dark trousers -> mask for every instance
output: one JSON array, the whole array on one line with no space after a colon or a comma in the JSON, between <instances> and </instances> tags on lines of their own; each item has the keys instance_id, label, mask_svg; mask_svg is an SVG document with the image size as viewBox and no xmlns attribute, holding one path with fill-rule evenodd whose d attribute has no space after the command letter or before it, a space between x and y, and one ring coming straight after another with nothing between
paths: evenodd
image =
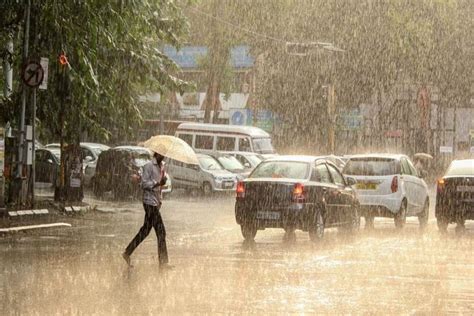
<instances>
[{"instance_id":1,"label":"dark trousers","mask_svg":"<svg viewBox=\"0 0 474 316\"><path fill-rule=\"evenodd\" d=\"M143 225L137 234L127 247L125 252L129 257L138 245L147 237L153 227L154 227L158 242L158 252L159 260L160 264L168 263L168 256L166 242L166 233L164 224L159 210L161 206L155 206L144 204L145 216Z\"/></svg>"}]
</instances>

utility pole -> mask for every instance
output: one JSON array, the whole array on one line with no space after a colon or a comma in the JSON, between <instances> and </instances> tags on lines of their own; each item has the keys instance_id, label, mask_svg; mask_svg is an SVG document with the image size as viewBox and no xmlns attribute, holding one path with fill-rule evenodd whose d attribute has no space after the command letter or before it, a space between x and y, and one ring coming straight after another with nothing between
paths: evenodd
<instances>
[{"instance_id":1,"label":"utility pole","mask_svg":"<svg viewBox=\"0 0 474 316\"><path fill-rule=\"evenodd\" d=\"M25 117L27 98L27 86L24 82L22 85L21 107L21 111L19 135L19 141L17 163L16 176L16 180L18 183L19 195L21 204L24 199L24 182L23 173L24 163L25 141ZM29 38L30 20L31 0L26 0L25 21L25 25L23 43L23 63L26 64L28 58L29 52L28 53L29 45Z\"/></svg>"}]
</instances>

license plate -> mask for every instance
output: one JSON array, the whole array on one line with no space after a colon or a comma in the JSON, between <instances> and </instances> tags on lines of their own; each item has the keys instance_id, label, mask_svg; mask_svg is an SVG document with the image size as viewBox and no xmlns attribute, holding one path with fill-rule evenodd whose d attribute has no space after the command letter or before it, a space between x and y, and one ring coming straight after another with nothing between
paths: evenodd
<instances>
[{"instance_id":1,"label":"license plate","mask_svg":"<svg viewBox=\"0 0 474 316\"><path fill-rule=\"evenodd\" d=\"M280 220L280 213L276 212L258 211L257 214L257 219L278 220L279 218Z\"/></svg>"},{"instance_id":2,"label":"license plate","mask_svg":"<svg viewBox=\"0 0 474 316\"><path fill-rule=\"evenodd\" d=\"M356 189L365 190L376 190L377 188L377 184L373 183L357 183L356 185Z\"/></svg>"},{"instance_id":3,"label":"license plate","mask_svg":"<svg viewBox=\"0 0 474 316\"><path fill-rule=\"evenodd\" d=\"M461 186L457 186L457 189L456 187L457 192L474 192L474 186L468 186L465 185Z\"/></svg>"},{"instance_id":4,"label":"license plate","mask_svg":"<svg viewBox=\"0 0 474 316\"><path fill-rule=\"evenodd\" d=\"M223 183L224 187L225 188L233 188L234 184L233 182L225 182Z\"/></svg>"}]
</instances>

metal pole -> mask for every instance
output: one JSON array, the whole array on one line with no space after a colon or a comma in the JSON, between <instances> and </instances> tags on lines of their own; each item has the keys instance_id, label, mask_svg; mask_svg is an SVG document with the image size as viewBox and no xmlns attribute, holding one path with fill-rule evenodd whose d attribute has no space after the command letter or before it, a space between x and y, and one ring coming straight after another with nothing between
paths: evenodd
<instances>
[{"instance_id":1,"label":"metal pole","mask_svg":"<svg viewBox=\"0 0 474 316\"><path fill-rule=\"evenodd\" d=\"M22 173L24 162L24 154L23 156L25 145L24 147L25 131L25 114L26 108L27 88L26 84L23 83L21 102L20 132L19 137L18 160L18 165L16 177L20 183L21 196L23 192L23 186ZM23 63L26 63L28 56L28 49L30 21L30 16L31 0L26 0L27 6L26 5L25 20L24 40L23 55Z\"/></svg>"},{"instance_id":2,"label":"metal pole","mask_svg":"<svg viewBox=\"0 0 474 316\"><path fill-rule=\"evenodd\" d=\"M457 137L456 133L457 115L457 100L455 100L454 104L454 108L453 113L454 111L453 118L453 154L453 158L455 157L456 153L456 145Z\"/></svg>"},{"instance_id":3,"label":"metal pole","mask_svg":"<svg viewBox=\"0 0 474 316\"><path fill-rule=\"evenodd\" d=\"M32 198L31 196L32 208L36 207L35 206L35 180L36 182L35 173L36 170L35 165L36 141L35 131L36 111L36 104L37 88L35 88L34 90L33 88L32 101L32 105L33 109L32 114L32 123L31 121L32 127L32 166L31 170L32 174L31 177L32 183L31 190Z\"/></svg>"}]
</instances>

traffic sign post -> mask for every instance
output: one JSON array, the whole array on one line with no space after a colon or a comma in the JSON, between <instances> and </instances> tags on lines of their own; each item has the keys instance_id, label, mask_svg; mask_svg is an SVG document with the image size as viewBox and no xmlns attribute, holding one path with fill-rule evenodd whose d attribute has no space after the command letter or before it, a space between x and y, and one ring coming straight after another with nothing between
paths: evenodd
<instances>
[{"instance_id":1,"label":"traffic sign post","mask_svg":"<svg viewBox=\"0 0 474 316\"><path fill-rule=\"evenodd\" d=\"M40 63L39 63L35 61L30 61L25 64L25 65L22 72L22 79L24 83L28 86L32 88L35 88L39 86L42 82L44 77L44 71Z\"/></svg>"}]
</instances>

